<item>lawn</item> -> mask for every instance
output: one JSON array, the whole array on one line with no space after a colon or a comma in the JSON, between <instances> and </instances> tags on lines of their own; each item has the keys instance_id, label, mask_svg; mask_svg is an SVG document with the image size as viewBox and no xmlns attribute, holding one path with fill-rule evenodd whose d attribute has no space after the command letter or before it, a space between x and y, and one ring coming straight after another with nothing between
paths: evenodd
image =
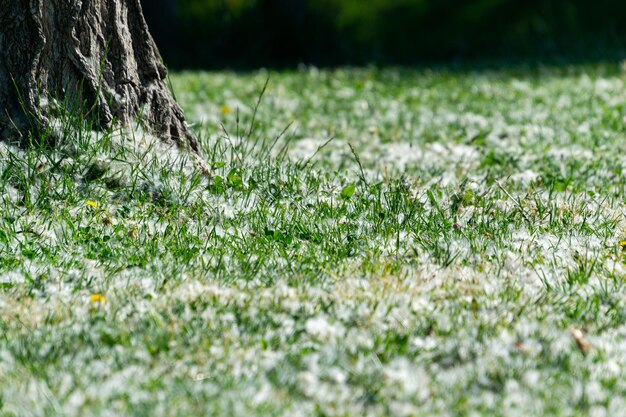
<instances>
[{"instance_id":1,"label":"lawn","mask_svg":"<svg viewBox=\"0 0 626 417\"><path fill-rule=\"evenodd\" d=\"M0 142L0 416L493 416L616 416L626 410L626 72L617 63L568 67L484 70L302 69L290 72L214 73L172 73L171 84L200 141L211 175L203 177L188 156L134 128L95 134L75 115L61 115L45 136L57 142L52 150L43 143L27 149Z\"/></svg>"}]
</instances>

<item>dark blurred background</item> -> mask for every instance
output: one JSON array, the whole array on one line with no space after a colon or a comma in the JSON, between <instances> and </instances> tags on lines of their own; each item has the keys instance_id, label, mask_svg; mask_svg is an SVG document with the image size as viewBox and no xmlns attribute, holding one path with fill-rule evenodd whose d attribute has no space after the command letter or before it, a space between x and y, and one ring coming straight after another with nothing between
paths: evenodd
<instances>
[{"instance_id":1,"label":"dark blurred background","mask_svg":"<svg viewBox=\"0 0 626 417\"><path fill-rule=\"evenodd\" d=\"M168 65L175 68L225 68L244 69L262 66L279 68L295 66L302 63L323 66L374 64L411 65L424 65L482 60L588 60L613 59L626 51L626 0L143 0L144 13Z\"/></svg>"}]
</instances>

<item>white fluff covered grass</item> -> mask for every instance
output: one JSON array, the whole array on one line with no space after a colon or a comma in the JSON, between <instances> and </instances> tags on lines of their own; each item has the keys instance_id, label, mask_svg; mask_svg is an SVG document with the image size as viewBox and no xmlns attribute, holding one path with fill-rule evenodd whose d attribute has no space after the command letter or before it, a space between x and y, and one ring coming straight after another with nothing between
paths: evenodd
<instances>
[{"instance_id":1,"label":"white fluff covered grass","mask_svg":"<svg viewBox=\"0 0 626 417\"><path fill-rule=\"evenodd\" d=\"M62 115L54 125L56 144L27 147L0 144L0 416L211 416L615 416L626 410L626 151L626 87L618 64L562 68L538 68L474 72L355 69L328 71L311 68L281 73L184 73L172 75L173 87L197 134L211 175L204 176L189 157L135 128L94 134L71 115Z\"/></svg>"}]
</instances>

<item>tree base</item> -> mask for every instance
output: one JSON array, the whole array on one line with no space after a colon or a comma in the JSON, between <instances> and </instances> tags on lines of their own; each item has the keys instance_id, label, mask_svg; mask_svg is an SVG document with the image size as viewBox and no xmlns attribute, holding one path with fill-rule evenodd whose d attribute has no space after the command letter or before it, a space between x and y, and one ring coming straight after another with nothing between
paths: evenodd
<instances>
[{"instance_id":1,"label":"tree base","mask_svg":"<svg viewBox=\"0 0 626 417\"><path fill-rule=\"evenodd\" d=\"M139 0L91 0L87 2L56 0L10 0L0 11L0 138L35 132L42 127L49 125L50 119L58 115L61 106L64 111L81 112L94 128L101 129L138 122L149 132L167 141L172 141L197 153L198 143L187 127L182 109L176 103L166 85L167 72L144 19Z\"/></svg>"}]
</instances>

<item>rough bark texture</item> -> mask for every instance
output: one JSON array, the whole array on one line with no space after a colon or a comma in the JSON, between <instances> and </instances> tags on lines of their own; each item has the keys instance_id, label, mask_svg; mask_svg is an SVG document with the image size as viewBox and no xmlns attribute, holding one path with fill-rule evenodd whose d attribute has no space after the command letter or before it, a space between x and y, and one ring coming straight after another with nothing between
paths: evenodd
<instances>
[{"instance_id":1,"label":"rough bark texture","mask_svg":"<svg viewBox=\"0 0 626 417\"><path fill-rule=\"evenodd\" d=\"M171 140L197 151L197 142L187 128L182 110L175 102L166 85L166 69L145 21L139 0L0 0L0 137L8 137L47 124L58 109L59 104L83 110L98 128L108 128L115 124L125 125L135 120L140 121L149 131L166 140Z\"/></svg>"}]
</instances>

